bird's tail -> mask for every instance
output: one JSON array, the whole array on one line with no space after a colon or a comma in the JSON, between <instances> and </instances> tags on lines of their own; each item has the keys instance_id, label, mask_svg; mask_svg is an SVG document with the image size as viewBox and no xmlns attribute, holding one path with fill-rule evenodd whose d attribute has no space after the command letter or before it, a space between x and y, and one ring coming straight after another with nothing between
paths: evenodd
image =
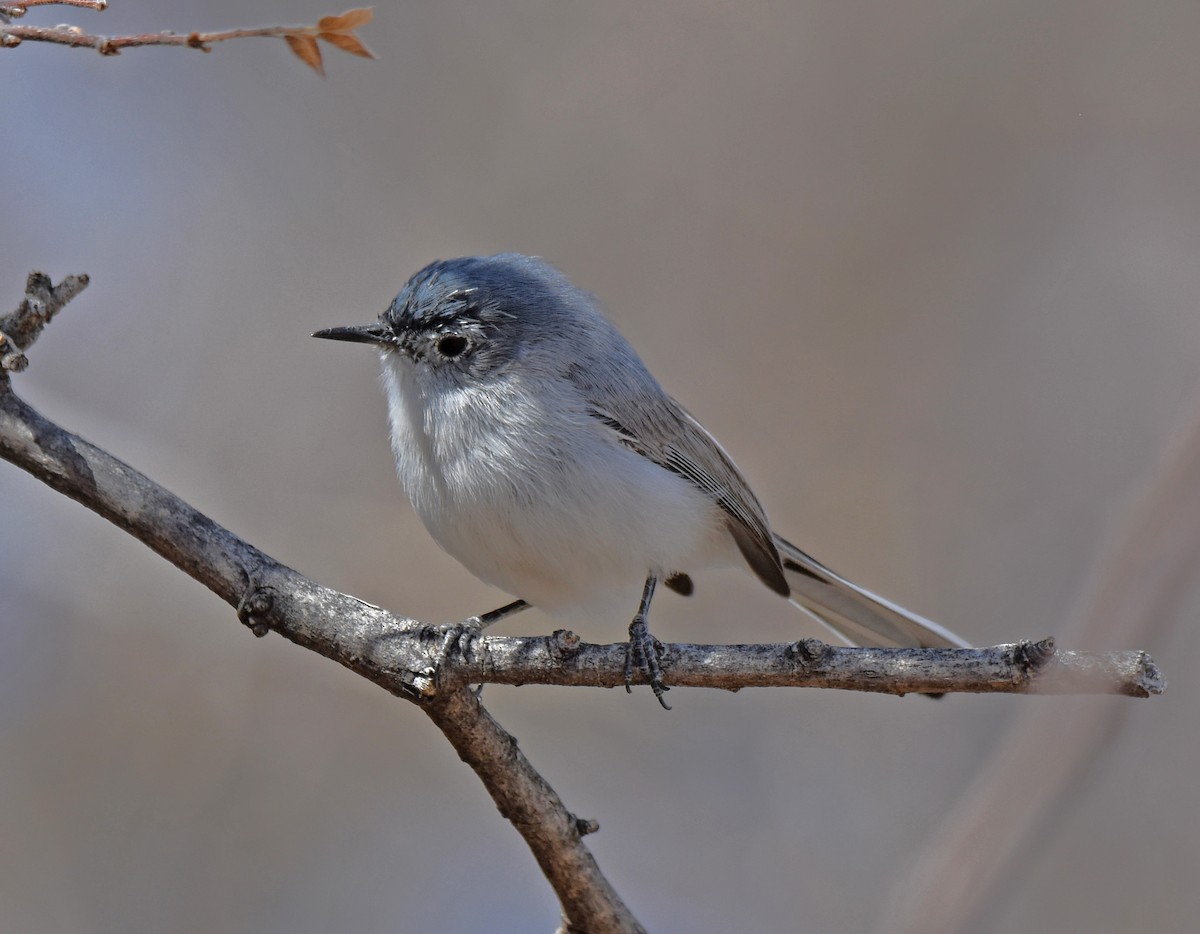
<instances>
[{"instance_id":1,"label":"bird's tail","mask_svg":"<svg viewBox=\"0 0 1200 934\"><path fill-rule=\"evenodd\" d=\"M940 625L907 610L850 582L824 566L795 546L776 535L774 539L787 580L792 589L791 602L851 645L885 647L970 647L969 643Z\"/></svg>"}]
</instances>

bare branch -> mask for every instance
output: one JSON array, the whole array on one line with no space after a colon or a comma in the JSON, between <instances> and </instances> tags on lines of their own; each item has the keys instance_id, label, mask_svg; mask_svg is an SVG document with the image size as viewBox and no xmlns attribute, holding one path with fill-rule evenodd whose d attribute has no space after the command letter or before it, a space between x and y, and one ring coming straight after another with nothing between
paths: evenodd
<instances>
[{"instance_id":1,"label":"bare branch","mask_svg":"<svg viewBox=\"0 0 1200 934\"><path fill-rule=\"evenodd\" d=\"M263 554L122 462L44 419L11 392L0 394L0 455L125 529L242 612L243 620L263 634L269 629L344 664L394 693L429 696L472 683L545 684L612 687L624 684L625 645L588 645L564 630L547 637L461 639L461 651L448 651L459 643L456 630L426 628L320 586ZM676 644L664 647L663 670L671 684L733 690L753 686L806 686L901 694L914 692L1113 693L1144 697L1162 691L1163 683L1152 660L1142 653L1057 653L1051 640L981 649L868 649L828 646L815 639L792 644L716 646ZM426 637L419 646L412 645L416 634Z\"/></svg>"},{"instance_id":2,"label":"bare branch","mask_svg":"<svg viewBox=\"0 0 1200 934\"><path fill-rule=\"evenodd\" d=\"M662 672L670 685L738 690L748 687L807 687L895 694L964 692L969 693L1114 694L1143 698L1162 693L1166 683L1151 657L1139 651L1100 653L1056 650L1053 639L970 649L863 648L828 645L814 638L793 643L724 645L672 644L663 646ZM491 637L467 643L459 660L447 659L438 680L441 688L468 683L543 684L610 687L623 686L626 644L596 645L581 642L575 634L561 630L547 637ZM647 683L645 673L637 673L633 683Z\"/></svg>"},{"instance_id":3,"label":"bare branch","mask_svg":"<svg viewBox=\"0 0 1200 934\"><path fill-rule=\"evenodd\" d=\"M117 36L105 36L90 34L75 26L67 25L43 27L8 24L0 18L0 47L14 48L25 41L37 41L74 47L91 48L103 55L116 55L126 48L149 46L179 46L210 51L212 44L238 38L261 37L283 38L296 56L323 76L323 63L317 40L322 40L342 50L361 57L374 58L373 54L353 32L373 19L373 11L368 7L324 17L313 26L280 26L207 32L194 31L186 34L171 32ZM23 16L25 7L37 5L30 3L0 5L0 16ZM101 10L105 6L83 3L75 4Z\"/></svg>"},{"instance_id":4,"label":"bare branch","mask_svg":"<svg viewBox=\"0 0 1200 934\"><path fill-rule=\"evenodd\" d=\"M101 12L107 8L107 0L20 0L22 2L0 3L0 15L15 19L23 17L29 8L53 5L63 5L90 9Z\"/></svg>"},{"instance_id":5,"label":"bare branch","mask_svg":"<svg viewBox=\"0 0 1200 934\"><path fill-rule=\"evenodd\" d=\"M645 934L642 928L599 869L590 851L581 842L581 835L600 829L594 821L581 820L567 810L555 792L519 751L515 739L494 720L471 691L463 688L446 692L423 708L452 744L460 757L482 778L499 809L529 843L539 866L560 898L564 913L562 932Z\"/></svg>"},{"instance_id":6,"label":"bare branch","mask_svg":"<svg viewBox=\"0 0 1200 934\"><path fill-rule=\"evenodd\" d=\"M273 631L345 666L392 693L417 703L446 735L526 841L564 906L564 931L641 932L641 928L599 870L581 838L596 827L572 814L465 685L482 682L612 686L624 683L625 645L591 646L563 630L546 637L477 637L462 627L433 627L400 617L313 582L240 539L128 465L42 417L12 392L9 373L0 369L0 455L125 530L227 601L256 636ZM981 649L851 649L805 640L788 645L664 646L663 671L673 684L737 689L748 686L786 685L847 688L887 693L969 691L1116 693L1143 697L1163 690L1163 679L1145 653L1058 653L1051 640ZM88 283L86 275L68 279L56 287L42 274L33 274L26 299L15 312L0 320L19 356L61 306Z\"/></svg>"},{"instance_id":7,"label":"bare branch","mask_svg":"<svg viewBox=\"0 0 1200 934\"><path fill-rule=\"evenodd\" d=\"M126 464L43 418L12 392L8 375L0 372L0 455L127 531L236 608L240 620L259 636L274 630L294 642L338 662L394 694L418 702L481 779L500 810L522 834L563 905L565 930L638 934L643 930L603 876L581 838L596 825L576 818L473 695L464 689L436 690L438 666L457 633L421 625L315 583L259 551ZM38 310L24 305L7 319L20 332Z\"/></svg>"}]
</instances>

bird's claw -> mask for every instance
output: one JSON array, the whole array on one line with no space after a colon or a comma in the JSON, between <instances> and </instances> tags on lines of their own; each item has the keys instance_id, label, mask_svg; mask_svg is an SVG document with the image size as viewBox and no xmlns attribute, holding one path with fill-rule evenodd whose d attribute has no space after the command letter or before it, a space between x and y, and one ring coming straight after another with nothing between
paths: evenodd
<instances>
[{"instance_id":1,"label":"bird's claw","mask_svg":"<svg viewBox=\"0 0 1200 934\"><path fill-rule=\"evenodd\" d=\"M627 693L632 693L632 684L635 667L645 674L658 702L666 711L671 709L664 699L664 693L670 689L663 681L659 658L662 646L650 633L644 617L639 616L634 619L629 628L629 640L626 647L624 678Z\"/></svg>"},{"instance_id":2,"label":"bird's claw","mask_svg":"<svg viewBox=\"0 0 1200 934\"><path fill-rule=\"evenodd\" d=\"M479 638L482 633L482 627L478 622L478 618L471 618L462 622L439 627L442 638L442 643L439 654L440 658L444 661L450 657L452 653L465 660L472 654L475 640Z\"/></svg>"}]
</instances>

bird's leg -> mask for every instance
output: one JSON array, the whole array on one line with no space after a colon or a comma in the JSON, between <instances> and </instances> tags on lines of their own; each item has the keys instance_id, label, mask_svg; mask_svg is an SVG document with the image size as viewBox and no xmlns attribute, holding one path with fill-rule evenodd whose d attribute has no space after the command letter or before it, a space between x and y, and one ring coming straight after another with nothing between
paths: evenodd
<instances>
[{"instance_id":1,"label":"bird's leg","mask_svg":"<svg viewBox=\"0 0 1200 934\"><path fill-rule=\"evenodd\" d=\"M631 693L633 673L635 665L645 672L656 698L664 709L671 710L670 706L664 700L663 695L669 688L663 682L658 657L658 643L648 630L647 615L658 581L657 575L651 573L647 577L638 611L629 627L629 640L626 651L625 682L627 692Z\"/></svg>"},{"instance_id":2,"label":"bird's leg","mask_svg":"<svg viewBox=\"0 0 1200 934\"><path fill-rule=\"evenodd\" d=\"M466 621L467 624L481 631L491 625L519 612L529 608L531 604L519 599L493 610L471 618Z\"/></svg>"},{"instance_id":3,"label":"bird's leg","mask_svg":"<svg viewBox=\"0 0 1200 934\"><path fill-rule=\"evenodd\" d=\"M467 654L473 641L490 625L530 607L530 604L522 600L517 600L489 612L469 618L460 623L451 624L431 628L442 636L443 642L441 653L443 658L448 657L451 652L456 651L461 655Z\"/></svg>"}]
</instances>

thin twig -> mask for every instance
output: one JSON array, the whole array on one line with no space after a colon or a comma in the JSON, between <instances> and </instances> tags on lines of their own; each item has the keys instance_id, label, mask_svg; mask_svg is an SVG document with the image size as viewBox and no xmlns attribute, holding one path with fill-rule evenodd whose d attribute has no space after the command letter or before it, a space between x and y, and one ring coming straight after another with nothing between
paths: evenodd
<instances>
[{"instance_id":1,"label":"thin twig","mask_svg":"<svg viewBox=\"0 0 1200 934\"><path fill-rule=\"evenodd\" d=\"M5 3L0 3L0 16L7 16L15 19L24 16L29 8L53 5L60 5L91 9L97 11L104 11L107 7L107 0L21 0L21 2Z\"/></svg>"},{"instance_id":2,"label":"thin twig","mask_svg":"<svg viewBox=\"0 0 1200 934\"><path fill-rule=\"evenodd\" d=\"M89 34L73 26L46 27L15 25L0 30L0 44L12 47L22 41L38 41L74 47L91 47L103 55L115 55L127 48L147 46L182 46L208 51L211 44L236 38L259 37L283 37L294 34L306 27L266 27L250 29L237 29L215 32L194 32L183 34L173 32L149 33L120 36L104 36Z\"/></svg>"},{"instance_id":3,"label":"thin twig","mask_svg":"<svg viewBox=\"0 0 1200 934\"><path fill-rule=\"evenodd\" d=\"M237 38L268 37L285 39L292 53L320 74L324 75L322 55L317 42L321 40L343 51L366 58L376 57L356 35L355 30L371 21L374 12L369 8L361 8L323 17L315 25L295 26L278 26L205 32L195 31L184 34L169 32L113 36L104 36L87 33L78 27L67 25L45 27L8 24L0 5L0 47L14 48L26 41L44 42L78 48L91 48L103 55L118 55L123 49L149 46L186 47L208 52L213 44ZM22 4L11 5L12 10L20 9Z\"/></svg>"}]
</instances>

